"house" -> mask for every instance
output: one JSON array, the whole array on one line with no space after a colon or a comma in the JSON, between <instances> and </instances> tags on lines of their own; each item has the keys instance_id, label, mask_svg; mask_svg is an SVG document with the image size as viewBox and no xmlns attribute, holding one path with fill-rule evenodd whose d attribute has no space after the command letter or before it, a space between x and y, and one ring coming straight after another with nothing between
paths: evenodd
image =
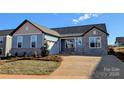
<instances>
[{"instance_id":1,"label":"house","mask_svg":"<svg viewBox=\"0 0 124 93\"><path fill-rule=\"evenodd\" d=\"M44 45L44 42L47 41L49 47L48 48L49 52L50 50L50 54L58 54L62 53L67 54L71 54L90 55L106 55L107 53L107 36L109 35L106 29L106 28L105 24L98 24L79 26L66 27L56 28L48 28L38 24L32 22L28 20L23 21L18 27L11 32L6 35L11 37L11 44L9 44L9 45L11 49L11 53L10 51L6 51L12 54L13 56L19 54L17 55L23 56L25 52L28 56L30 56L35 52L38 54L42 53L41 52L41 47L45 46ZM9 42L6 39L5 43Z\"/></svg>"},{"instance_id":2,"label":"house","mask_svg":"<svg viewBox=\"0 0 124 93\"><path fill-rule=\"evenodd\" d=\"M3 57L8 55L9 52L10 54L11 49L11 45L12 39L11 35L10 35L13 30L14 29L11 29L7 30L0 30L0 57Z\"/></svg>"},{"instance_id":3,"label":"house","mask_svg":"<svg viewBox=\"0 0 124 93\"><path fill-rule=\"evenodd\" d=\"M115 45L119 47L124 47L124 37L116 37Z\"/></svg>"}]
</instances>

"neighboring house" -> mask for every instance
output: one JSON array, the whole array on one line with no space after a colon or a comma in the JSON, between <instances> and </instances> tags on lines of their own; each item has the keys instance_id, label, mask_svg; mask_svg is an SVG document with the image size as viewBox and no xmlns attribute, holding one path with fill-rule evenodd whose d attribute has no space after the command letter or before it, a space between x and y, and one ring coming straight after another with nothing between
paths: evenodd
<instances>
[{"instance_id":1,"label":"neighboring house","mask_svg":"<svg viewBox=\"0 0 124 93\"><path fill-rule=\"evenodd\" d=\"M13 32L13 29L9 29L11 30L0 30L0 57L3 57L9 55L9 54L11 50L12 38L10 34Z\"/></svg>"},{"instance_id":2,"label":"neighboring house","mask_svg":"<svg viewBox=\"0 0 124 93\"><path fill-rule=\"evenodd\" d=\"M115 45L119 47L124 47L124 37L116 37Z\"/></svg>"},{"instance_id":3,"label":"neighboring house","mask_svg":"<svg viewBox=\"0 0 124 93\"><path fill-rule=\"evenodd\" d=\"M62 53L67 54L72 54L91 55L106 55L107 53L107 36L109 35L107 32L105 24L83 25L85 26L74 26L70 27L54 28L50 29L35 23L26 20L22 23L15 29L10 33L10 36L12 36L12 43L11 54L14 56L16 54L23 56L24 54L25 53L29 55L29 56L33 54L33 52L37 52L35 53L39 54L41 53L41 47L45 46L44 45L45 40L46 40L49 46L48 48L50 52L50 54L58 54ZM6 40L5 42L7 42Z\"/></svg>"}]
</instances>

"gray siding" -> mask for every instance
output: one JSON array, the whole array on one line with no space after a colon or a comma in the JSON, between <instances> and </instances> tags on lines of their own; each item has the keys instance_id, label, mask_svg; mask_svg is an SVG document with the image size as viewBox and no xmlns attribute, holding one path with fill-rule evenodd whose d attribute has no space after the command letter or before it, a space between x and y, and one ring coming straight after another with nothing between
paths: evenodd
<instances>
[{"instance_id":1,"label":"gray siding","mask_svg":"<svg viewBox=\"0 0 124 93\"><path fill-rule=\"evenodd\" d=\"M34 51L36 51L39 55L41 50L40 49L43 45L44 35L42 34L37 34L37 48L30 48L31 44L30 43L31 35L20 35L23 36L23 44L22 48L17 48L17 36L13 36L12 41L12 50L11 51L12 55L15 55L16 51L17 52L21 55L23 55L24 51L25 52L30 55L31 53L31 56Z\"/></svg>"},{"instance_id":2,"label":"gray siding","mask_svg":"<svg viewBox=\"0 0 124 93\"><path fill-rule=\"evenodd\" d=\"M12 39L12 48L17 48L17 36L13 36Z\"/></svg>"},{"instance_id":3,"label":"gray siding","mask_svg":"<svg viewBox=\"0 0 124 93\"><path fill-rule=\"evenodd\" d=\"M93 29L86 34L85 35L83 38L83 42L84 46L83 50L84 54L89 55L106 55L107 53L107 35L105 33L94 28L94 29ZM101 48L89 48L89 37L93 37L92 36L100 36L101 38ZM96 30L97 34L96 32L96 35L93 34L93 31Z\"/></svg>"},{"instance_id":4,"label":"gray siding","mask_svg":"<svg viewBox=\"0 0 124 93\"><path fill-rule=\"evenodd\" d=\"M20 35L23 36L23 44L22 48L30 48L30 44L31 46L30 41L31 35ZM42 45L43 41L42 38L43 38L42 34L38 34L37 37L37 48L41 48L43 44ZM13 36L13 37L12 41L13 40L12 44L12 48L17 48L17 36Z\"/></svg>"},{"instance_id":5,"label":"gray siding","mask_svg":"<svg viewBox=\"0 0 124 93\"><path fill-rule=\"evenodd\" d=\"M39 54L40 52L40 48L43 46L44 42L44 33L43 33L38 29L28 22L27 22L17 30L14 34L12 40L12 49L11 52L13 56L16 52L17 52L21 54L21 55L24 54L25 51L26 53L31 54L35 51ZM30 42L31 38L31 35L37 35L37 48L31 48L31 40ZM18 48L17 45L17 36L23 36L23 43L22 48Z\"/></svg>"},{"instance_id":6,"label":"gray siding","mask_svg":"<svg viewBox=\"0 0 124 93\"><path fill-rule=\"evenodd\" d=\"M38 29L28 22L27 22L15 32L14 35L22 35L35 34L41 34L42 32Z\"/></svg>"},{"instance_id":7,"label":"gray siding","mask_svg":"<svg viewBox=\"0 0 124 93\"><path fill-rule=\"evenodd\" d=\"M84 37L75 37L76 49L75 50L76 54L82 54L83 52L83 42L82 38ZM79 46L78 42L78 38L81 38L81 44Z\"/></svg>"},{"instance_id":8,"label":"gray siding","mask_svg":"<svg viewBox=\"0 0 124 93\"><path fill-rule=\"evenodd\" d=\"M4 57L5 55L6 47L5 49L6 45L6 36L2 36L3 38L3 44L0 44L0 48L4 51L2 51L2 55L0 55L0 57Z\"/></svg>"},{"instance_id":9,"label":"gray siding","mask_svg":"<svg viewBox=\"0 0 124 93\"><path fill-rule=\"evenodd\" d=\"M59 42L60 44L59 40L55 42L54 43L54 44L50 51L50 54L59 54Z\"/></svg>"},{"instance_id":10,"label":"gray siding","mask_svg":"<svg viewBox=\"0 0 124 93\"><path fill-rule=\"evenodd\" d=\"M82 43L83 44L79 45L77 39L78 41L78 37L67 37L67 39L71 38L69 39L74 39L74 41L75 39L74 44L75 42L74 47L75 45L74 50L74 54L85 55L97 55L101 56L102 55L106 55L107 53L107 49L108 51L107 46L107 37L106 33L105 33L101 31L99 31L99 30L94 28L94 29L93 29L87 33L83 36L79 36L82 38ZM89 48L89 37L94 37L95 36L100 36L101 38L101 48ZM69 50L68 48L66 52L65 50L64 53L70 53L68 52ZM93 32L95 29L96 33L97 34L93 34ZM61 42L61 46L63 46L63 42ZM64 41L66 38L63 38ZM73 52L72 50L71 52ZM62 50L61 51L62 53Z\"/></svg>"}]
</instances>

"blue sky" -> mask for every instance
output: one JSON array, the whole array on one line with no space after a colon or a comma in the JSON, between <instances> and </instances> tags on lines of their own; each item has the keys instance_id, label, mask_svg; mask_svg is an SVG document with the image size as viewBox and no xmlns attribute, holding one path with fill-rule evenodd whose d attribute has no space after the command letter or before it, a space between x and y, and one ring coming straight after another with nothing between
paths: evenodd
<instances>
[{"instance_id":1,"label":"blue sky","mask_svg":"<svg viewBox=\"0 0 124 93\"><path fill-rule=\"evenodd\" d=\"M108 43L110 44L114 44L115 40L115 37L124 36L124 13L104 13L100 14L90 13L91 14L83 13L46 13L41 13L35 14L37 13L31 14L27 13L29 14L23 13L25 14L19 13L21 14L9 13L1 13L0 16L0 30L5 29L11 29L15 28L22 22L26 19L30 20L37 23L45 26L50 28L59 27L72 26L81 25L94 24L101 23L105 23L107 27L108 33L110 34L108 38Z\"/></svg>"}]
</instances>

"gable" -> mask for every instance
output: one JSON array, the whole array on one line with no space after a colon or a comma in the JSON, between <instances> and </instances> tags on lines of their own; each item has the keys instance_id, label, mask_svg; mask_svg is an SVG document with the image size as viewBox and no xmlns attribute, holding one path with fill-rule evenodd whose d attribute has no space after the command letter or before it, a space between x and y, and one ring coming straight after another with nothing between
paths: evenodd
<instances>
[{"instance_id":1,"label":"gable","mask_svg":"<svg viewBox=\"0 0 124 93\"><path fill-rule=\"evenodd\" d=\"M106 25L104 24L92 24L94 25L89 25L77 26L67 27L55 28L51 28L54 30L58 32L61 36L62 37L75 36L80 36L84 35L90 31L91 30L95 28L99 30L107 35L109 35L107 32Z\"/></svg>"},{"instance_id":2,"label":"gable","mask_svg":"<svg viewBox=\"0 0 124 93\"><path fill-rule=\"evenodd\" d=\"M93 36L91 35L96 36L107 36L108 34L103 31L100 30L100 29L93 27L95 28L90 29L90 30L83 34L83 36L88 35ZM95 33L94 34L94 32L95 32Z\"/></svg>"},{"instance_id":3,"label":"gable","mask_svg":"<svg viewBox=\"0 0 124 93\"><path fill-rule=\"evenodd\" d=\"M26 22L19 27L15 32L13 35L23 35L36 34L42 34L42 32L30 23L28 21Z\"/></svg>"},{"instance_id":4,"label":"gable","mask_svg":"<svg viewBox=\"0 0 124 93\"><path fill-rule=\"evenodd\" d=\"M116 37L116 39L115 43L124 43L124 37Z\"/></svg>"}]
</instances>

